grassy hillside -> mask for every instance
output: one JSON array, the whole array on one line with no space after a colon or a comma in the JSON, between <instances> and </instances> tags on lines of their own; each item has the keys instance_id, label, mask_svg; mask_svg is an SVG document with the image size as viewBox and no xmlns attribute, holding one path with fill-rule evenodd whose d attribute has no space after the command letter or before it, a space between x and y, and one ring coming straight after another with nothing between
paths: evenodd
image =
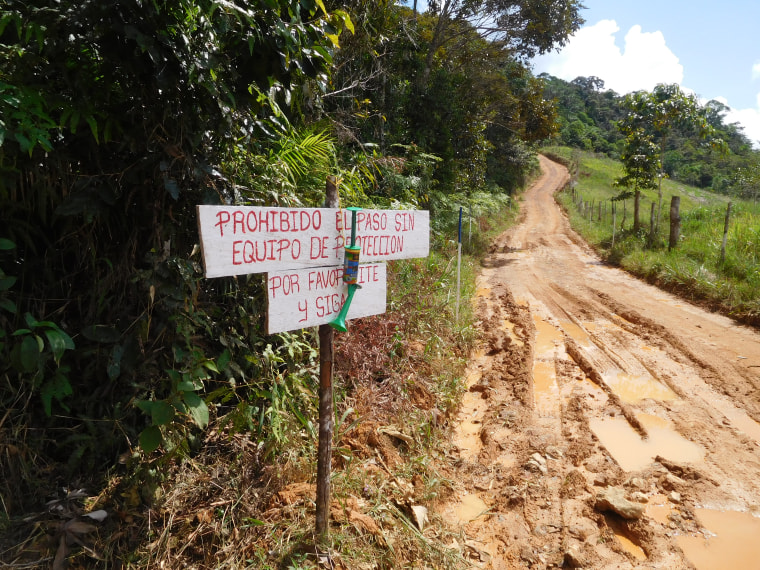
<instances>
[{"instance_id":1,"label":"grassy hillside","mask_svg":"<svg viewBox=\"0 0 760 570\"><path fill-rule=\"evenodd\" d=\"M615 203L615 236L613 244L612 198L620 193L620 189L613 187L613 181L623 173L622 165L612 159L563 147L545 148L547 155L567 163L574 173L574 186L558 195L558 199L568 213L572 225L604 258L647 280L748 323L760 324L760 205L734 198L724 258L720 258L724 227L729 198L668 180L663 180L663 196L659 231L650 236L650 216L652 203L657 208L657 190L642 192L641 211L642 230L633 233L633 198ZM669 210L672 196L680 196L681 231L677 247L668 252Z\"/></svg>"}]
</instances>

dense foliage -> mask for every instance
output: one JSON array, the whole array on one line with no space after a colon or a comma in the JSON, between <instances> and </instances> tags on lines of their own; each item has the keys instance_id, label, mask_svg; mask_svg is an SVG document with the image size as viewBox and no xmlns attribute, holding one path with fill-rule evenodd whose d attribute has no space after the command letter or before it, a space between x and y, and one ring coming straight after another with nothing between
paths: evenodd
<instances>
[{"instance_id":1,"label":"dense foliage","mask_svg":"<svg viewBox=\"0 0 760 570\"><path fill-rule=\"evenodd\" d=\"M390 0L257 0L99 1L44 0L32 3L8 0L0 17L0 323L0 441L17 451L0 459L4 514L16 513L40 500L32 491L54 461L69 464L62 478L111 466L119 455L127 461L175 457L201 446L201 432L212 422L253 433L270 457L292 425L313 426L314 343L310 331L269 337L263 332L264 296L261 277L204 280L197 249L196 204L320 205L326 177L339 176L344 204L409 205L431 208L437 231L450 222L463 198L514 191L536 164L531 145L553 133L556 115L522 59L563 42L580 24L577 1L448 2L421 15ZM486 29L471 22L469 10L476 5L488 10L497 26Z\"/></svg>"},{"instance_id":2,"label":"dense foliage","mask_svg":"<svg viewBox=\"0 0 760 570\"><path fill-rule=\"evenodd\" d=\"M756 170L760 155L752 146L739 124L725 124L727 107L718 101L710 101L703 105L695 104L702 121L712 132L710 139L719 139L725 143L725 152L716 152L714 146L705 143L704 129L694 128L694 124L687 121L672 126L665 138L659 137L654 145L664 142L663 165L665 174L675 180L701 188L709 188L719 193L751 196L756 189L751 173ZM559 132L555 141L561 144L618 158L624 154L633 156L637 153L625 151L625 135L617 127L629 115L625 97L605 88L602 80L595 77L579 77L569 82L547 75L541 75L545 82L545 94L548 99L556 101L558 114ZM659 86L663 92L673 86Z\"/></svg>"},{"instance_id":3,"label":"dense foliage","mask_svg":"<svg viewBox=\"0 0 760 570\"><path fill-rule=\"evenodd\" d=\"M197 254L196 204L237 200L270 204L297 198L294 180L277 166L298 106L309 101L308 94L325 89L335 41L345 15L325 13L319 1L234 3L224 1L134 2L6 2L0 21L0 144L0 217L3 279L0 294L0 404L10 442L23 456L68 461L71 470L110 464L121 450L136 449L139 433L148 450L164 441L167 449L187 449L194 426L204 427L209 421L208 393L221 386L234 391L236 382L253 383L247 418L266 403L266 395L255 397L260 380L275 363L261 332L261 292L256 280L203 281ZM29 491L42 471L33 464L25 474L11 462L3 465L4 507L13 513L21 498L36 499ZM277 181L273 189L234 172L235 162ZM253 154L270 158L267 163L246 161ZM277 192L290 183L290 192Z\"/></svg>"}]
</instances>

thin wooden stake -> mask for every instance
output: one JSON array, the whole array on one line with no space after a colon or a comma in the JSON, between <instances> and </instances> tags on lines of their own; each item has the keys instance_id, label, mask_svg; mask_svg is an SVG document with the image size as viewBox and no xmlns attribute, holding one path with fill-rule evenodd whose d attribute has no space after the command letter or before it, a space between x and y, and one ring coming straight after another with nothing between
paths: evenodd
<instances>
[{"instance_id":1,"label":"thin wooden stake","mask_svg":"<svg viewBox=\"0 0 760 570\"><path fill-rule=\"evenodd\" d=\"M328 544L331 460L333 432L333 362L334 330L329 324L319 325L320 373L319 398L319 432L317 473L315 537L318 544L324 547ZM339 200L337 179L333 176L328 176L326 184L326 196L324 207L329 208L339 208Z\"/></svg>"},{"instance_id":2,"label":"thin wooden stake","mask_svg":"<svg viewBox=\"0 0 760 570\"><path fill-rule=\"evenodd\" d=\"M676 196L671 197L670 216L670 224L669 247L669 251L677 247L680 235L681 218L680 217L680 197Z\"/></svg>"},{"instance_id":3,"label":"thin wooden stake","mask_svg":"<svg viewBox=\"0 0 760 570\"><path fill-rule=\"evenodd\" d=\"M458 325L459 319L460 300L461 284L461 263L462 241L462 216L463 210L460 206L459 215L458 233L457 252L457 272L456 295L456 302L455 321Z\"/></svg>"},{"instance_id":4,"label":"thin wooden stake","mask_svg":"<svg viewBox=\"0 0 760 570\"><path fill-rule=\"evenodd\" d=\"M725 261L725 258L727 242L728 231L729 231L730 218L732 207L732 202L729 202L727 208L725 219L724 227L724 231L721 248L720 255L720 262L721 266Z\"/></svg>"}]
</instances>

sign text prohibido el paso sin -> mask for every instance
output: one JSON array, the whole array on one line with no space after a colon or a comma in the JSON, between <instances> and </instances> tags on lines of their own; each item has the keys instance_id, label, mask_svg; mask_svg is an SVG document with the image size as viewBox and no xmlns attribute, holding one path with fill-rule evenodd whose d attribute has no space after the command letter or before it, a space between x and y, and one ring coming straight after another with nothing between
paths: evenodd
<instances>
[{"instance_id":1,"label":"sign text prohibido el paso sin","mask_svg":"<svg viewBox=\"0 0 760 570\"><path fill-rule=\"evenodd\" d=\"M344 248L350 238L351 224L349 212L340 209L318 208L283 208L232 206L197 206L206 277L216 277L339 265L343 263ZM366 262L423 257L429 254L429 212L413 210L362 210L357 217L357 242L361 247L361 261Z\"/></svg>"}]
</instances>

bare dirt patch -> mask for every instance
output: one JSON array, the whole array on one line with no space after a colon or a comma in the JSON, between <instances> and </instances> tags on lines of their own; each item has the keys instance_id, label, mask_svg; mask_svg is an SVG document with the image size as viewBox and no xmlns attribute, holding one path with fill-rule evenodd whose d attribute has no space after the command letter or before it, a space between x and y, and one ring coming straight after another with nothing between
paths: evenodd
<instances>
[{"instance_id":1,"label":"bare dirt patch","mask_svg":"<svg viewBox=\"0 0 760 570\"><path fill-rule=\"evenodd\" d=\"M600 262L571 229L552 196L568 180L565 168L542 158L544 176L526 193L520 224L497 239L479 277L477 302L483 341L469 365L467 387L454 432L454 494L438 508L439 514L461 528L466 541L464 552L474 567L495 569L569 567L602 568L726 568L726 560L756 560L760 547L741 534L760 512L760 336L756 331L701 309Z\"/></svg>"}]
</instances>

